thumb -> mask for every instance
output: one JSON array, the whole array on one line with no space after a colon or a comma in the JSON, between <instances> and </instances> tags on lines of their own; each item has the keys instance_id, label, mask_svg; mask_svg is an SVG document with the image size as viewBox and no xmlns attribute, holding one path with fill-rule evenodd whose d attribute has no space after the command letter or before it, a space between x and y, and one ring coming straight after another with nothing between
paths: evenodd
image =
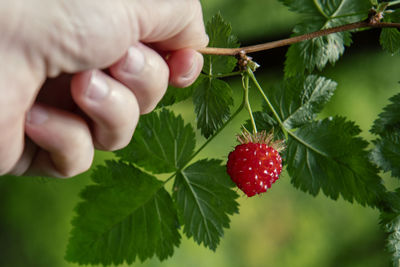
<instances>
[{"instance_id":1,"label":"thumb","mask_svg":"<svg viewBox=\"0 0 400 267\"><path fill-rule=\"evenodd\" d=\"M205 33L200 3L198 0L116 0L112 1L106 0L93 1L89 0L74 0L61 7L57 6L59 17L52 16L50 23L41 24L48 28L43 30L54 45L43 48L43 45L38 45L45 55L48 75L54 76L61 72L77 72L83 70L95 68L105 68L114 63L124 55L129 47L139 42L147 43L158 49L169 51L185 48L199 48L207 45L208 38ZM43 38L37 37L37 44L43 44ZM46 15L52 12L46 11Z\"/></svg>"}]
</instances>

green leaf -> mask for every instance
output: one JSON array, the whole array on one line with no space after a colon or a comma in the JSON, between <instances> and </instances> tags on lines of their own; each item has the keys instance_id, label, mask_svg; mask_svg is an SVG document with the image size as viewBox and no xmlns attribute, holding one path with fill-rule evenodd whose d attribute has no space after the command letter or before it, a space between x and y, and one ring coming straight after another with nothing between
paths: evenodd
<instances>
[{"instance_id":1,"label":"green leaf","mask_svg":"<svg viewBox=\"0 0 400 267\"><path fill-rule=\"evenodd\" d=\"M304 21L294 27L293 36L295 36L321 30L359 21L367 18L369 9L372 6L368 0L333 0L329 1L315 0L280 0L292 11L305 14ZM290 47L286 56L285 69L286 76L293 76L306 71L311 72L316 68L321 71L328 62L334 64L344 52L346 46L351 45L351 34L348 32L341 32L319 37L294 44Z\"/></svg>"},{"instance_id":2,"label":"green leaf","mask_svg":"<svg viewBox=\"0 0 400 267\"><path fill-rule=\"evenodd\" d=\"M185 166L185 165L192 155L195 147L195 134L193 129L190 124L185 125L181 116L175 116L173 112L164 109L159 112L153 112L147 115L141 117L133 138L129 145L123 149L115 152L117 156L124 160L135 164L153 173L164 173L173 172Z\"/></svg>"},{"instance_id":3,"label":"green leaf","mask_svg":"<svg viewBox=\"0 0 400 267\"><path fill-rule=\"evenodd\" d=\"M346 200L351 202L356 201L363 205L368 205L374 207L379 205L386 191L378 174L378 169L369 162L366 150L368 143L356 135L360 133L359 128L352 123L340 117L336 117L305 124L294 133L290 132L287 151L287 169L294 186L313 195L317 195L321 189L324 194L335 200L341 195Z\"/></svg>"},{"instance_id":4,"label":"green leaf","mask_svg":"<svg viewBox=\"0 0 400 267\"><path fill-rule=\"evenodd\" d=\"M202 74L199 78L200 80L197 86L194 90L193 101L195 108L195 112L197 116L197 128L201 130L202 135L208 138L228 120L230 116L230 108L233 104L233 95L232 90L228 84L221 80L208 77Z\"/></svg>"},{"instance_id":5,"label":"green leaf","mask_svg":"<svg viewBox=\"0 0 400 267\"><path fill-rule=\"evenodd\" d=\"M230 73L235 67L237 61L235 57L227 56L223 56L205 55L203 70L205 74L200 76L197 83L194 87L193 100L195 108L195 112L197 117L197 128L201 130L202 135L208 138L228 120L230 116L230 108L233 104L233 100L232 91L228 84L221 80L215 79L214 75ZM209 47L235 48L239 46L236 37L231 34L231 26L223 20L222 16L218 13L206 24L206 30L210 40Z\"/></svg>"},{"instance_id":6,"label":"green leaf","mask_svg":"<svg viewBox=\"0 0 400 267\"><path fill-rule=\"evenodd\" d=\"M400 178L400 93L390 98L391 103L383 109L384 110L375 121L372 127L371 132L378 135L381 138L375 141L375 146L372 150L370 155L373 162L379 167L386 172L391 172L392 176Z\"/></svg>"},{"instance_id":7,"label":"green leaf","mask_svg":"<svg viewBox=\"0 0 400 267\"><path fill-rule=\"evenodd\" d=\"M300 76L286 79L279 86L275 86L272 90L268 90L267 94L272 104L278 111L278 113L286 129L291 129L296 128L313 119L316 117L316 113L319 113L330 99L337 85L335 82L326 78L315 75L310 75L306 77ZM264 110L268 110L268 107L264 106Z\"/></svg>"},{"instance_id":8,"label":"green leaf","mask_svg":"<svg viewBox=\"0 0 400 267\"><path fill-rule=\"evenodd\" d=\"M379 40L381 45L384 50L394 55L399 53L400 51L400 31L396 28L383 28L381 31L380 39ZM400 11L396 10L395 12L391 13L385 13L384 17L384 21L387 22L398 22L400 17Z\"/></svg>"},{"instance_id":9,"label":"green leaf","mask_svg":"<svg viewBox=\"0 0 400 267\"><path fill-rule=\"evenodd\" d=\"M379 135L383 137L394 134L400 133L400 93L395 95L389 99L391 103L383 109L384 110L375 121L372 127L371 132L375 134Z\"/></svg>"},{"instance_id":10,"label":"green leaf","mask_svg":"<svg viewBox=\"0 0 400 267\"><path fill-rule=\"evenodd\" d=\"M177 229L179 224L177 214L170 196L163 187L163 183L154 177L144 173L132 166L121 162L107 161L105 166L98 166L91 177L96 184L87 186L80 196L84 199L76 208L77 215L72 222L73 227L66 253L66 260L82 264L99 264L106 265L127 263L131 264L138 258L143 261L156 255L161 261L173 254L174 246L178 246L180 242L180 236Z\"/></svg>"},{"instance_id":11,"label":"green leaf","mask_svg":"<svg viewBox=\"0 0 400 267\"><path fill-rule=\"evenodd\" d=\"M192 96L193 92L193 87L195 86L195 82L193 85L185 88L178 88L171 86L169 86L165 94L159 103L158 102L157 108L160 108L167 107L185 100Z\"/></svg>"},{"instance_id":12,"label":"green leaf","mask_svg":"<svg viewBox=\"0 0 400 267\"><path fill-rule=\"evenodd\" d=\"M386 233L388 233L387 242L387 247L389 252L392 253L392 258L393 266L398 267L400 267L400 214L398 214L394 216L390 216L393 218L387 218L388 221L385 223L383 227Z\"/></svg>"},{"instance_id":13,"label":"green leaf","mask_svg":"<svg viewBox=\"0 0 400 267\"><path fill-rule=\"evenodd\" d=\"M290 11L304 14L321 16L319 15L321 15L318 9L318 7L315 1L302 0L278 0L288 7Z\"/></svg>"},{"instance_id":14,"label":"green leaf","mask_svg":"<svg viewBox=\"0 0 400 267\"><path fill-rule=\"evenodd\" d=\"M239 196L231 189L234 185L227 174L224 166L221 166L221 161L217 160L201 160L191 165L177 174L175 181L173 195L184 226L183 232L189 237L193 237L197 243L201 243L213 250L215 250L224 231L223 228L229 228L230 221L228 216L238 212L238 203L234 200Z\"/></svg>"},{"instance_id":15,"label":"green leaf","mask_svg":"<svg viewBox=\"0 0 400 267\"><path fill-rule=\"evenodd\" d=\"M396 54L399 53L400 49L400 32L398 29L394 28L383 28L381 32L380 39L380 43L383 49L388 52L392 54Z\"/></svg>"},{"instance_id":16,"label":"green leaf","mask_svg":"<svg viewBox=\"0 0 400 267\"><path fill-rule=\"evenodd\" d=\"M375 141L375 146L372 150L370 154L371 160L381 169L386 172L391 172L391 175L394 177L400 178L400 141L398 136L390 136L392 137L387 136L387 137Z\"/></svg>"},{"instance_id":17,"label":"green leaf","mask_svg":"<svg viewBox=\"0 0 400 267\"><path fill-rule=\"evenodd\" d=\"M299 127L315 118L317 113L319 113L330 99L337 85L335 82L324 77L313 75L306 76L308 77L298 76L291 78L287 78L281 83L265 91L265 93L282 121L286 129L293 129ZM269 131L273 126L275 128L279 125L273 117L272 113L267 105L264 105L262 114L257 112L254 115L257 127L261 130L265 130Z\"/></svg>"},{"instance_id":18,"label":"green leaf","mask_svg":"<svg viewBox=\"0 0 400 267\"><path fill-rule=\"evenodd\" d=\"M236 36L232 35L232 28L227 22L226 23L219 12L218 14L214 15L210 21L206 25L206 31L209 37L209 47L232 48L240 47ZM237 61L235 57L227 56L205 55L204 60L203 72L208 75L230 73L235 67Z\"/></svg>"},{"instance_id":19,"label":"green leaf","mask_svg":"<svg viewBox=\"0 0 400 267\"><path fill-rule=\"evenodd\" d=\"M277 121L271 116L269 112L265 112L257 111L258 112L253 112L253 117L255 121L256 125L258 131L264 130L267 132L274 130L275 135L276 133L275 129L278 129L279 132L279 125ZM252 124L250 119L248 119L244 125L244 127L248 130L252 129ZM278 138L283 140L284 136L283 135L282 138Z\"/></svg>"},{"instance_id":20,"label":"green leaf","mask_svg":"<svg viewBox=\"0 0 400 267\"><path fill-rule=\"evenodd\" d=\"M400 212L398 203L400 203L400 191L398 188L395 192L391 192L390 197L392 199L391 204L393 204L394 208L391 207L391 209L381 213L380 218L380 223L384 231L388 234L387 239L387 249L392 255L393 266L400 267Z\"/></svg>"}]
</instances>

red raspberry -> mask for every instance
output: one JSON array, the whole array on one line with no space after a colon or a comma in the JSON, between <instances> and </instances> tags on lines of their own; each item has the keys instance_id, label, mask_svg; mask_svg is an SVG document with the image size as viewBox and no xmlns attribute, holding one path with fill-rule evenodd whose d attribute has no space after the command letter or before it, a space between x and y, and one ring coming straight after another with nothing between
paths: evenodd
<instances>
[{"instance_id":1,"label":"red raspberry","mask_svg":"<svg viewBox=\"0 0 400 267\"><path fill-rule=\"evenodd\" d=\"M282 159L278 152L284 149L283 141L272 141L273 134L266 135L265 131L252 135L246 131L237 139L242 143L236 146L234 151L231 152L228 157L227 168L227 172L230 176L233 182L249 197L265 192L278 179L282 169Z\"/></svg>"}]
</instances>

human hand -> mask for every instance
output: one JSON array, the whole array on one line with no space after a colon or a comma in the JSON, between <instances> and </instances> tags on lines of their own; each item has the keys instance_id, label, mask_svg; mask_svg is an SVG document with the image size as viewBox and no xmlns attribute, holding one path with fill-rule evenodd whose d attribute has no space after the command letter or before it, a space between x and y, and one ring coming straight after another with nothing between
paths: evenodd
<instances>
[{"instance_id":1,"label":"human hand","mask_svg":"<svg viewBox=\"0 0 400 267\"><path fill-rule=\"evenodd\" d=\"M71 177L88 169L92 162L94 149L113 150L121 148L129 143L140 114L150 112L162 97L169 83L178 87L188 86L196 79L202 68L203 58L195 49L206 46L208 41L203 24L199 0L100 0L96 1L82 0L35 0L29 1L17 0L0 2L0 57L2 61L0 68L0 173L43 175L57 177Z\"/></svg>"}]
</instances>

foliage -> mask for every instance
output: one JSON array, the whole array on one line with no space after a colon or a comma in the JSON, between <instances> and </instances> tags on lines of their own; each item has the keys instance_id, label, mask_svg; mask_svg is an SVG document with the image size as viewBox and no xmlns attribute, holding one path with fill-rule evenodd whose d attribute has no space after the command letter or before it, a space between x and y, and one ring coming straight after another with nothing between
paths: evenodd
<instances>
[{"instance_id":1,"label":"foliage","mask_svg":"<svg viewBox=\"0 0 400 267\"><path fill-rule=\"evenodd\" d=\"M248 109L250 120L245 124L248 129L274 131L276 137L286 139L287 148L282 156L293 186L314 196L320 192L335 200L341 197L346 200L379 209L383 227L389 235L388 241L395 265L399 267L400 251L400 197L398 192L389 192L384 185L380 176L380 171L390 172L395 177L400 177L400 94L396 95L374 123L370 132L376 135L372 150L368 150L370 143L361 137L359 127L353 122L344 117L320 118L319 114L332 96L337 86L336 81L314 74L315 70L321 70L329 63L334 64L351 43L351 32L340 32L304 41L291 45L287 53L285 67L285 77L281 83L264 91L250 68L236 69L237 58L228 56L206 55L202 73L194 84L186 89L170 88L155 112L142 116L131 143L124 149L116 152L117 161L107 161L105 166L98 166L92 175L93 185L88 185L81 195L82 201L78 204L66 256L66 260L83 264L100 264L105 265L131 263L137 259L143 261L156 255L161 261L172 255L175 248L179 246L182 234L213 250L217 248L225 229L229 228L230 216L238 212L237 195L226 172L223 161L216 159L198 159L199 154L244 107ZM382 13L386 22L399 21L399 11L385 10L389 5L367 0L334 0L330 1L314 0L279 0L290 9L304 16L304 20L294 27L294 36L364 20L372 7ZM206 26L211 47L235 48L239 46L237 38L233 36L231 27L217 13ZM192 97L197 128L207 141L196 148L196 136L192 124L186 124L181 117L167 108L172 105ZM243 102L235 112L231 113L233 104L232 89L223 77L238 74L242 76L244 93ZM383 49L398 54L400 33L397 29L382 29L380 40ZM261 111L253 112L247 95L250 89L257 89L265 101Z\"/></svg>"},{"instance_id":2,"label":"foliage","mask_svg":"<svg viewBox=\"0 0 400 267\"><path fill-rule=\"evenodd\" d=\"M301 13L305 15L303 22L295 26L293 30L294 35L299 35L315 31L334 27L362 20L366 18L371 7L369 0L336 0L332 1L294 0L279 0L295 12ZM288 51L285 66L285 75L292 76L300 73L311 72L315 69L322 70L328 62L334 64L344 52L346 46L350 46L352 41L350 32L341 32L319 37L292 45ZM347 14L356 14L353 16L347 16Z\"/></svg>"}]
</instances>

